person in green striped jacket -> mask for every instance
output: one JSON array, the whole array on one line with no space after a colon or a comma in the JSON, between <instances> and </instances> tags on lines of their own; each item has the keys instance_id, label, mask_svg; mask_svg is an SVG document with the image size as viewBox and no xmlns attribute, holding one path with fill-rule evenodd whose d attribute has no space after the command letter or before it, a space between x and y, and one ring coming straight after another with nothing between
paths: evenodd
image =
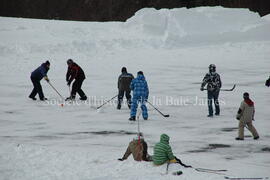
<instances>
[{"instance_id":1,"label":"person in green striped jacket","mask_svg":"<svg viewBox=\"0 0 270 180\"><path fill-rule=\"evenodd\" d=\"M179 159L175 156L174 155L172 151L171 147L169 144L170 137L166 134L162 134L160 137L160 142L155 145L154 148L153 162L156 165L161 165L165 163L178 163L183 166L187 168L191 168L193 166L186 165L182 163L180 159Z\"/></svg>"}]
</instances>

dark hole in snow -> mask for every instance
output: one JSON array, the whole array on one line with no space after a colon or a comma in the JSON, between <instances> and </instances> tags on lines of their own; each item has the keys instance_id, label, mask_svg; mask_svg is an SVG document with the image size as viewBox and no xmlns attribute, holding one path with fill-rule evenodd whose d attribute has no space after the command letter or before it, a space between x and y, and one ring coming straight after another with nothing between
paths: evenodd
<instances>
[{"instance_id":1,"label":"dark hole in snow","mask_svg":"<svg viewBox=\"0 0 270 180\"><path fill-rule=\"evenodd\" d=\"M13 114L15 112L11 111L5 111L5 113L9 114Z\"/></svg>"},{"instance_id":2,"label":"dark hole in snow","mask_svg":"<svg viewBox=\"0 0 270 180\"><path fill-rule=\"evenodd\" d=\"M103 131L89 132L81 132L81 134L88 134L88 133L100 135L108 135L112 134L127 135L133 135L138 133L134 132L124 131L120 130L122 131Z\"/></svg>"},{"instance_id":3,"label":"dark hole in snow","mask_svg":"<svg viewBox=\"0 0 270 180\"><path fill-rule=\"evenodd\" d=\"M270 147L266 147L264 148L260 149L264 152L270 152Z\"/></svg>"},{"instance_id":4,"label":"dark hole in snow","mask_svg":"<svg viewBox=\"0 0 270 180\"><path fill-rule=\"evenodd\" d=\"M93 131L95 132L88 131L90 132L86 131L81 132L67 133L58 133L58 135L74 135L87 134L102 135L109 135L113 134L120 135L133 135L137 134L136 132L132 132L126 131L120 130L122 131Z\"/></svg>"},{"instance_id":5,"label":"dark hole in snow","mask_svg":"<svg viewBox=\"0 0 270 180\"><path fill-rule=\"evenodd\" d=\"M227 148L232 147L230 145L222 144L209 144L209 148L211 149L222 148Z\"/></svg>"},{"instance_id":6,"label":"dark hole in snow","mask_svg":"<svg viewBox=\"0 0 270 180\"><path fill-rule=\"evenodd\" d=\"M237 127L234 127L230 128L222 128L221 131L226 132L230 132L234 131L238 129Z\"/></svg>"},{"instance_id":7,"label":"dark hole in snow","mask_svg":"<svg viewBox=\"0 0 270 180\"><path fill-rule=\"evenodd\" d=\"M207 152L213 149L222 148L227 148L232 147L230 145L222 144L209 144L208 147L206 147L196 150L191 150L186 152L193 153Z\"/></svg>"},{"instance_id":8,"label":"dark hole in snow","mask_svg":"<svg viewBox=\"0 0 270 180\"><path fill-rule=\"evenodd\" d=\"M205 148L197 150L192 150L186 152L192 153L195 153L208 152L209 150Z\"/></svg>"}]
</instances>

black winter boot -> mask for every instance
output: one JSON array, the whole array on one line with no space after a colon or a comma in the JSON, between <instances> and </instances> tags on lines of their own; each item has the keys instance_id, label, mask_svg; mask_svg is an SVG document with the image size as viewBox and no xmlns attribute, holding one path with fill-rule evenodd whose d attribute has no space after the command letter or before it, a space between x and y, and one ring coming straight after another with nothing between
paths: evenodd
<instances>
[{"instance_id":1,"label":"black winter boot","mask_svg":"<svg viewBox=\"0 0 270 180\"><path fill-rule=\"evenodd\" d=\"M84 100L82 101L87 100L87 96L82 96L84 97L80 97L80 100Z\"/></svg>"},{"instance_id":2,"label":"black winter boot","mask_svg":"<svg viewBox=\"0 0 270 180\"><path fill-rule=\"evenodd\" d=\"M133 116L128 119L131 121L135 121L137 119L135 118L137 117Z\"/></svg>"},{"instance_id":3,"label":"black winter boot","mask_svg":"<svg viewBox=\"0 0 270 180\"><path fill-rule=\"evenodd\" d=\"M121 108L121 104L118 104L117 107L118 110L122 109Z\"/></svg>"}]
</instances>

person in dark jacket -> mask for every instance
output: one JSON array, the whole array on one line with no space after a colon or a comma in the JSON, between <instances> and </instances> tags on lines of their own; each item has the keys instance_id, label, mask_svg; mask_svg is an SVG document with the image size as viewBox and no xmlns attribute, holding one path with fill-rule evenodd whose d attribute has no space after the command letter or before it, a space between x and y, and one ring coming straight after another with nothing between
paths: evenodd
<instances>
[{"instance_id":1,"label":"person in dark jacket","mask_svg":"<svg viewBox=\"0 0 270 180\"><path fill-rule=\"evenodd\" d=\"M131 81L135 78L134 77L131 73L128 73L126 67L123 67L121 71L123 73L119 76L118 81L118 102L117 109L121 109L121 104L123 100L124 94L126 97L128 106L130 109L131 103L131 98L130 91L131 93L130 85Z\"/></svg>"},{"instance_id":2,"label":"person in dark jacket","mask_svg":"<svg viewBox=\"0 0 270 180\"><path fill-rule=\"evenodd\" d=\"M207 84L208 105L208 110L209 112L208 117L213 117L213 110L212 103L212 99L214 99L215 111L215 115L220 115L220 108L218 99L220 90L221 86L222 88L222 83L220 77L221 76L217 73L216 72L216 67L214 64L210 64L209 67L209 73L207 73L203 79L200 90L202 91L204 90L204 86Z\"/></svg>"},{"instance_id":3,"label":"person in dark jacket","mask_svg":"<svg viewBox=\"0 0 270 180\"><path fill-rule=\"evenodd\" d=\"M265 86L270 87L270 75L269 78L266 80L265 85Z\"/></svg>"},{"instance_id":4,"label":"person in dark jacket","mask_svg":"<svg viewBox=\"0 0 270 180\"><path fill-rule=\"evenodd\" d=\"M130 116L129 120L131 121L135 121L136 117L137 108L139 103L141 104L142 114L142 115L145 121L146 120L148 119L148 115L147 108L145 104L147 100L149 95L149 91L147 82L142 71L139 71L137 74L137 78L133 79L130 85L130 89L134 92L133 93Z\"/></svg>"},{"instance_id":5,"label":"person in dark jacket","mask_svg":"<svg viewBox=\"0 0 270 180\"><path fill-rule=\"evenodd\" d=\"M41 101L47 100L47 98L45 98L43 92L42 87L40 83L40 81L44 78L48 83L49 81L49 80L47 76L47 72L49 71L50 67L50 63L51 62L47 61L44 63L40 65L42 66L40 66L32 72L30 77L34 87L29 97L30 98L34 100L36 100L35 96L38 94Z\"/></svg>"},{"instance_id":6,"label":"person in dark jacket","mask_svg":"<svg viewBox=\"0 0 270 180\"><path fill-rule=\"evenodd\" d=\"M118 159L120 161L126 160L131 154L133 155L133 159L136 161L152 161L152 157L149 155L147 151L148 147L146 142L145 141L142 133L138 133L140 134L130 142L128 147L123 157Z\"/></svg>"},{"instance_id":7,"label":"person in dark jacket","mask_svg":"<svg viewBox=\"0 0 270 180\"><path fill-rule=\"evenodd\" d=\"M67 85L70 86L73 80L75 79L74 83L73 83L71 92L70 97L69 97L65 100L74 100L77 92L80 96L80 100L87 100L87 97L81 88L83 82L85 78L85 76L84 72L80 66L75 63L72 59L68 59L67 62L68 67L67 71L66 76Z\"/></svg>"},{"instance_id":8,"label":"person in dark jacket","mask_svg":"<svg viewBox=\"0 0 270 180\"><path fill-rule=\"evenodd\" d=\"M152 157L154 165L161 165L165 163L178 163L183 166L187 168L191 168L193 166L186 165L183 163L182 163L180 159L179 159L173 154L171 146L169 144L170 137L166 134L162 134L160 137L160 142L155 145L154 148L154 154Z\"/></svg>"}]
</instances>

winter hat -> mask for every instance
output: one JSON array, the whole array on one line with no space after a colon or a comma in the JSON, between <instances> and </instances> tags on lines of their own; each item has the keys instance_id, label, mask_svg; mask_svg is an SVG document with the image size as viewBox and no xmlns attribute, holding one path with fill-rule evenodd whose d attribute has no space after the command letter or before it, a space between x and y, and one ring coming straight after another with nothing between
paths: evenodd
<instances>
[{"instance_id":1,"label":"winter hat","mask_svg":"<svg viewBox=\"0 0 270 180\"><path fill-rule=\"evenodd\" d=\"M246 91L243 95L244 100L245 99L249 99L249 93L247 92Z\"/></svg>"},{"instance_id":2,"label":"winter hat","mask_svg":"<svg viewBox=\"0 0 270 180\"><path fill-rule=\"evenodd\" d=\"M68 66L69 65L73 63L73 60L72 59L68 59L67 62Z\"/></svg>"},{"instance_id":3,"label":"winter hat","mask_svg":"<svg viewBox=\"0 0 270 180\"><path fill-rule=\"evenodd\" d=\"M50 65L50 63L48 59L45 63L46 65Z\"/></svg>"},{"instance_id":4,"label":"winter hat","mask_svg":"<svg viewBox=\"0 0 270 180\"><path fill-rule=\"evenodd\" d=\"M136 74L139 75L144 75L142 71L140 71Z\"/></svg>"},{"instance_id":5,"label":"winter hat","mask_svg":"<svg viewBox=\"0 0 270 180\"><path fill-rule=\"evenodd\" d=\"M122 73L127 72L127 71L126 67L122 67L121 73L122 71Z\"/></svg>"}]
</instances>

